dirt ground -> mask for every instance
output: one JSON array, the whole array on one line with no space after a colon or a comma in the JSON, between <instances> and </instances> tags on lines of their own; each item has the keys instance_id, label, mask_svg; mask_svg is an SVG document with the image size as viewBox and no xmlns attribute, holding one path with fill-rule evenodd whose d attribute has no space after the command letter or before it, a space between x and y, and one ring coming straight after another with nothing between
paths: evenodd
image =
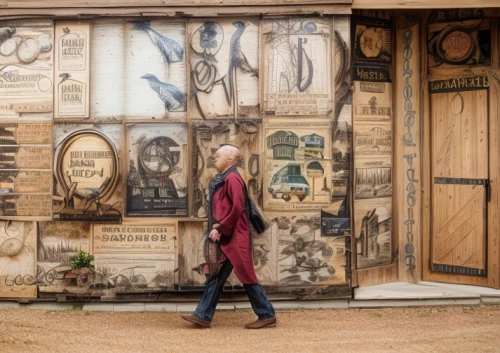
<instances>
[{"instance_id":1,"label":"dirt ground","mask_svg":"<svg viewBox=\"0 0 500 353\"><path fill-rule=\"evenodd\" d=\"M76 307L74 311L51 311L28 309L0 309L0 353L27 352L198 352L202 353L215 352L437 352L500 352L500 306L473 306L469 307L454 307L410 308L285 311L278 312L278 327L256 330L245 330L243 325L254 320L254 314L249 311L217 312L210 329L198 329L174 313L151 313L86 312Z\"/></svg>"}]
</instances>

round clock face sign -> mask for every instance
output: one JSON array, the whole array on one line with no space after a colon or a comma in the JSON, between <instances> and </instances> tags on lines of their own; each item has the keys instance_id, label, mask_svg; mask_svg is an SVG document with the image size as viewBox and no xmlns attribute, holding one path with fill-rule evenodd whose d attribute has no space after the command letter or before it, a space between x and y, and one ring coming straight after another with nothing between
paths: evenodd
<instances>
[{"instance_id":1,"label":"round clock face sign","mask_svg":"<svg viewBox=\"0 0 500 353\"><path fill-rule=\"evenodd\" d=\"M89 198L98 199L106 197L114 190L118 178L117 167L118 162L117 158L117 154L113 144L103 135L97 132L91 131L82 131L71 135L63 142L58 160L57 172L60 179L68 192L81 198Z\"/></svg>"}]
</instances>

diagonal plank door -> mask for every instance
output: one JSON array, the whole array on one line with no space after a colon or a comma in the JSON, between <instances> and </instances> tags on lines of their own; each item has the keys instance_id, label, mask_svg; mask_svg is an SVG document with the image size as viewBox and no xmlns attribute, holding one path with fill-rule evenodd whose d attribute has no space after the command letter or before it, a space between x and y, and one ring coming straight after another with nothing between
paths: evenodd
<instances>
[{"instance_id":1,"label":"diagonal plank door","mask_svg":"<svg viewBox=\"0 0 500 353\"><path fill-rule=\"evenodd\" d=\"M486 230L488 171L488 90L484 90L439 93L431 94L432 152L432 222L431 245L431 270L466 275L486 275Z\"/></svg>"}]
</instances>

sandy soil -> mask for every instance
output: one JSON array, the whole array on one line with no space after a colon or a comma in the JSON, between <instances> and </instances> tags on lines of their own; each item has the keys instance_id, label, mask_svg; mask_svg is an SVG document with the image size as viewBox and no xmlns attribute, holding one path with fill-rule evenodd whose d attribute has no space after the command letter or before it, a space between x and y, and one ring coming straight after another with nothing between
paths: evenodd
<instances>
[{"instance_id":1,"label":"sandy soil","mask_svg":"<svg viewBox=\"0 0 500 353\"><path fill-rule=\"evenodd\" d=\"M475 306L471 307L453 307L327 310L311 311L283 311L278 313L278 327L259 330L244 330L243 324L253 321L255 315L251 311L218 312L210 329L197 329L174 313L128 313L68 311L47 311L28 309L0 309L0 353L23 352L201 352L413 352L500 352L500 306Z\"/></svg>"}]
</instances>

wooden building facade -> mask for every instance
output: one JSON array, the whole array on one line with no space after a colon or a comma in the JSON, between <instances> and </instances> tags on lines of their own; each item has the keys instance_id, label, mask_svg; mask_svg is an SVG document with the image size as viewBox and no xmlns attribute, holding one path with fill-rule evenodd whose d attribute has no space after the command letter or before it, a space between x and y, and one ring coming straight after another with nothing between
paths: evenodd
<instances>
[{"instance_id":1,"label":"wooden building facade","mask_svg":"<svg viewBox=\"0 0 500 353\"><path fill-rule=\"evenodd\" d=\"M0 298L57 297L66 300L166 300L198 291L204 286L202 245L206 227L208 185L215 173L213 154L223 143L240 147L242 157L237 166L248 185L249 194L260 207L271 225L264 235L254 234L254 263L260 281L275 298L319 298L350 297L354 287L398 281L417 282L423 280L500 287L499 163L498 108L500 81L498 42L499 5L487 3L476 9L461 1L434 3L435 10L424 1L399 6L396 1L317 1L295 0L278 6L265 1L182 1L170 6L163 1L48 1L43 3L20 0L6 2L0 13ZM79 248L94 255L95 270L86 284L76 280L68 264ZM228 281L227 293L237 293L241 288L234 274Z\"/></svg>"}]
</instances>

